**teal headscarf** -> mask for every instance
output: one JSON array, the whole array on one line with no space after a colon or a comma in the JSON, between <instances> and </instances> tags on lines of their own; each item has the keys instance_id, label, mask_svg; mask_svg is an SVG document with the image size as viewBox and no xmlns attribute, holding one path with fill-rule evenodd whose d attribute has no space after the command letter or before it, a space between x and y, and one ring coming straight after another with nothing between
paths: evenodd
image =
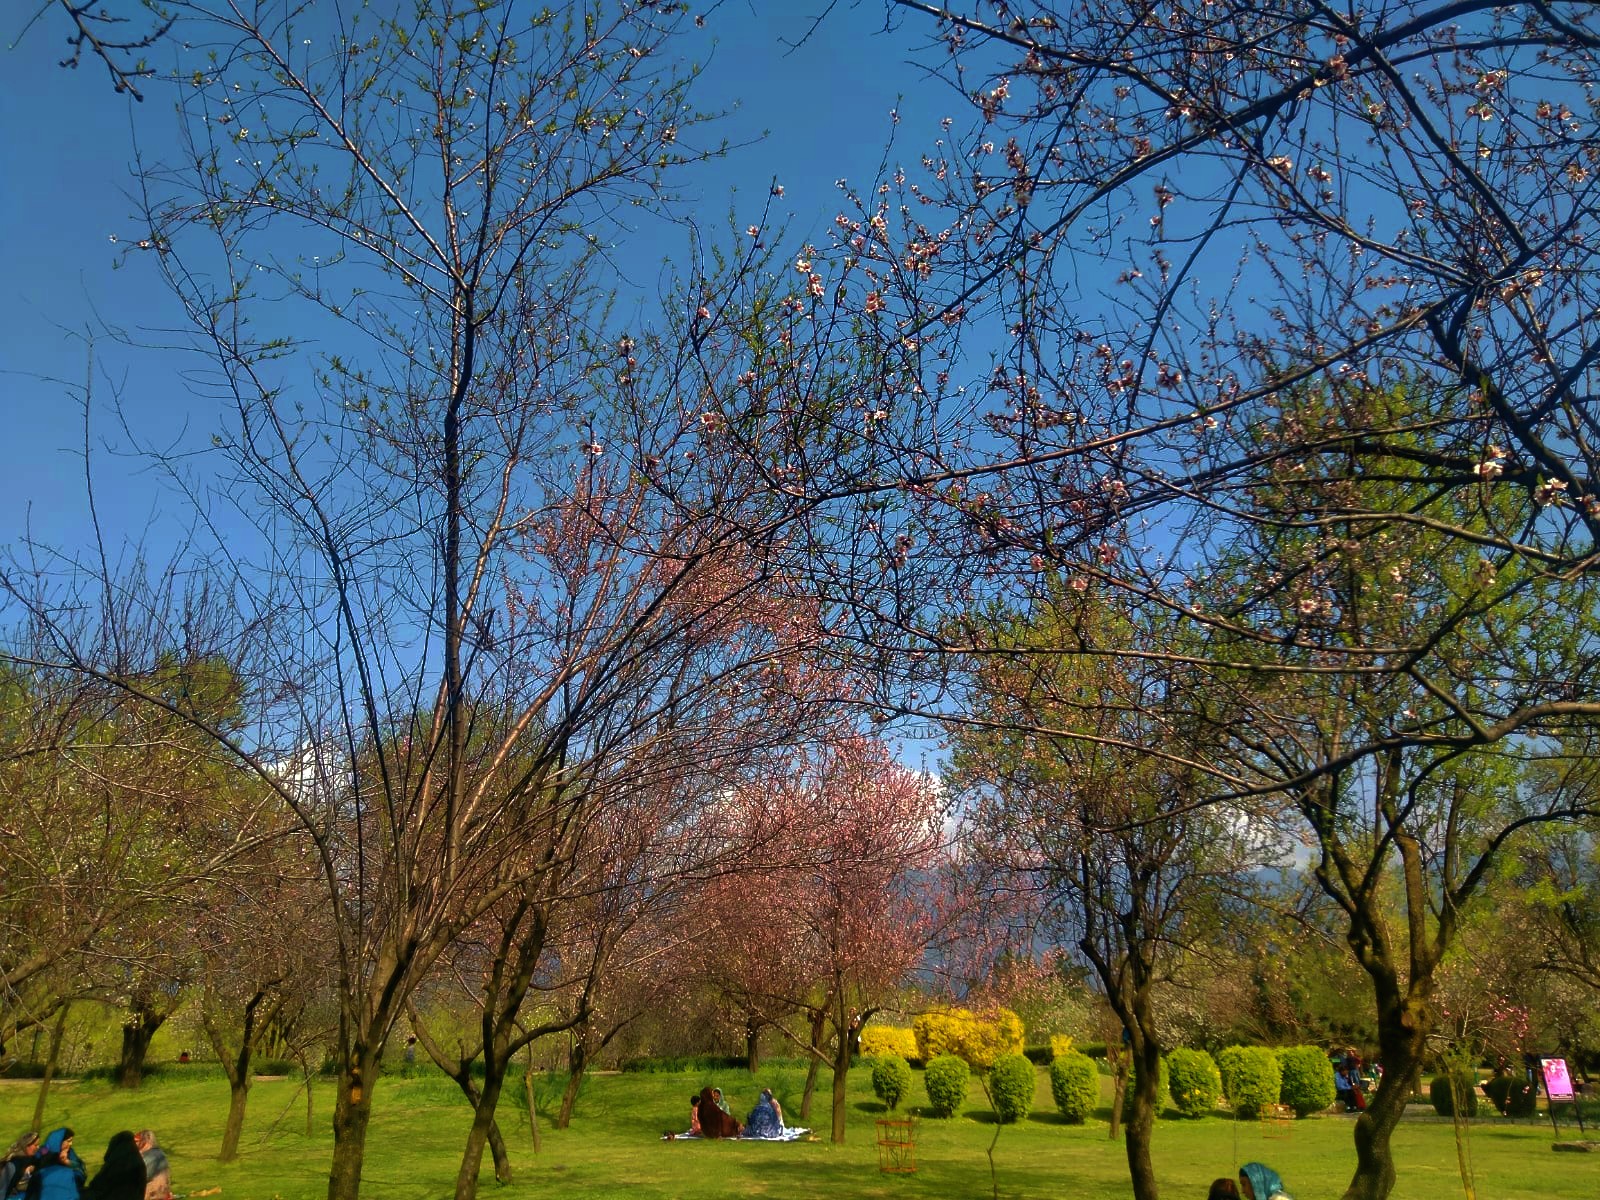
<instances>
[{"instance_id":1,"label":"teal headscarf","mask_svg":"<svg viewBox=\"0 0 1600 1200\"><path fill-rule=\"evenodd\" d=\"M1241 1179L1247 1181L1255 1200L1274 1200L1278 1198L1285 1200L1292 1200L1285 1191L1280 1176L1273 1170L1260 1162L1250 1162L1240 1168Z\"/></svg>"}]
</instances>

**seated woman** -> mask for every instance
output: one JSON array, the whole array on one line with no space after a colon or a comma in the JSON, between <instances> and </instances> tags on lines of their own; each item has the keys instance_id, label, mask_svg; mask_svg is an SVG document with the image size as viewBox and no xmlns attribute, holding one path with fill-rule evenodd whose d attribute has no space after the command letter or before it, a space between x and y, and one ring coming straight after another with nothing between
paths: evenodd
<instances>
[{"instance_id":1,"label":"seated woman","mask_svg":"<svg viewBox=\"0 0 1600 1200\"><path fill-rule=\"evenodd\" d=\"M48 1134L36 1155L34 1176L27 1192L31 1200L79 1200L87 1174L85 1167L73 1147L74 1133L70 1127L59 1127Z\"/></svg>"},{"instance_id":2,"label":"seated woman","mask_svg":"<svg viewBox=\"0 0 1600 1200\"><path fill-rule=\"evenodd\" d=\"M1285 1190L1278 1174L1270 1168L1259 1162L1250 1162L1239 1169L1239 1192L1243 1200L1293 1200Z\"/></svg>"},{"instance_id":3,"label":"seated woman","mask_svg":"<svg viewBox=\"0 0 1600 1200\"><path fill-rule=\"evenodd\" d=\"M746 1123L743 1136L747 1138L780 1139L783 1135L784 1131L782 1112L770 1089L763 1089L756 1105L751 1112Z\"/></svg>"},{"instance_id":4,"label":"seated woman","mask_svg":"<svg viewBox=\"0 0 1600 1200\"><path fill-rule=\"evenodd\" d=\"M145 1165L147 1179L144 1200L171 1200L170 1165L153 1132L147 1129L136 1133L135 1140Z\"/></svg>"},{"instance_id":5,"label":"seated woman","mask_svg":"<svg viewBox=\"0 0 1600 1200\"><path fill-rule=\"evenodd\" d=\"M28 1131L19 1138L6 1153L4 1160L0 1162L0 1200L24 1193L34 1167L34 1159L39 1149L40 1139L36 1132Z\"/></svg>"},{"instance_id":6,"label":"seated woman","mask_svg":"<svg viewBox=\"0 0 1600 1200\"><path fill-rule=\"evenodd\" d=\"M1347 1058L1335 1074L1336 1100L1344 1104L1346 1113L1365 1109L1364 1084L1357 1062Z\"/></svg>"},{"instance_id":7,"label":"seated woman","mask_svg":"<svg viewBox=\"0 0 1600 1200\"><path fill-rule=\"evenodd\" d=\"M103 1164L83 1193L85 1200L144 1200L147 1180L145 1164L132 1131L122 1131L115 1134L110 1141Z\"/></svg>"},{"instance_id":8,"label":"seated woman","mask_svg":"<svg viewBox=\"0 0 1600 1200\"><path fill-rule=\"evenodd\" d=\"M739 1137L742 1131L740 1123L717 1105L714 1089L708 1086L699 1093L697 1108L702 1136L710 1139Z\"/></svg>"}]
</instances>

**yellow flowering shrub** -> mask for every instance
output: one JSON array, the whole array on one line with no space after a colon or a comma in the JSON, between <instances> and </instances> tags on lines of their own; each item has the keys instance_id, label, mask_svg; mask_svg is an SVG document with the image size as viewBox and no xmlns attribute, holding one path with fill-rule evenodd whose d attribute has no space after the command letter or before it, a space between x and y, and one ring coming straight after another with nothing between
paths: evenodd
<instances>
[{"instance_id":1,"label":"yellow flowering shrub","mask_svg":"<svg viewBox=\"0 0 1600 1200\"><path fill-rule=\"evenodd\" d=\"M913 1023L918 1055L925 1063L943 1054L954 1054L979 1071L987 1071L1002 1055L1022 1053L1024 1038L1023 1023L1016 1013L1006 1009L997 1009L990 1013L981 1015L970 1010L957 1008L931 1011L918 1016Z\"/></svg>"},{"instance_id":2,"label":"yellow flowering shrub","mask_svg":"<svg viewBox=\"0 0 1600 1200\"><path fill-rule=\"evenodd\" d=\"M859 1044L862 1057L878 1057L893 1055L908 1059L919 1057L918 1041L912 1029L885 1025L869 1025L862 1029Z\"/></svg>"}]
</instances>

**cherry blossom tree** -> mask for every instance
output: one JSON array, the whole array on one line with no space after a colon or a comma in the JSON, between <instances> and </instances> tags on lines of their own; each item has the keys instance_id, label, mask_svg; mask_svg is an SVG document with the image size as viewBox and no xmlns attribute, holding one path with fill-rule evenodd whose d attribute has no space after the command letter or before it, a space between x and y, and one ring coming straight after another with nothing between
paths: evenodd
<instances>
[{"instance_id":1,"label":"cherry blossom tree","mask_svg":"<svg viewBox=\"0 0 1600 1200\"><path fill-rule=\"evenodd\" d=\"M858 737L797 752L787 771L733 795L726 809L730 832L744 848L747 868L714 881L694 908L694 922L703 929L708 968L717 984L744 1007L786 1031L788 1014L803 1013L812 1036L795 1042L815 1061L832 1067L831 1140L842 1143L845 1135L845 1091L850 1062L863 1023L916 971L941 929L942 909L931 902L945 840L939 791L932 780L894 761L884 744Z\"/></svg>"}]
</instances>

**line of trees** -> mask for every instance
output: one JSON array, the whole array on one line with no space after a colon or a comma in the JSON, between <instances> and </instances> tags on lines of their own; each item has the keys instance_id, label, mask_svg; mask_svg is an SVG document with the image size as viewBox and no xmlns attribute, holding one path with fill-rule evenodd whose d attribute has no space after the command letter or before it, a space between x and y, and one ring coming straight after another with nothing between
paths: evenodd
<instances>
[{"instance_id":1,"label":"line of trees","mask_svg":"<svg viewBox=\"0 0 1600 1200\"><path fill-rule=\"evenodd\" d=\"M209 826L198 880L282 852L328 922L339 1077L330 1198L357 1195L373 1080L396 1022L441 970L482 977L476 1044L428 1046L475 1106L456 1195L471 1196L513 1055L540 1035L571 1030L573 1079L643 1003L632 965L675 954L643 932L675 917L727 933L702 964L754 1029L808 1014L807 1054L834 1067L834 1137L854 1032L936 935L1007 949L995 926L1068 947L1099 983L1137 1062L1127 1148L1135 1196L1156 1200L1149 1151L1166 988L1262 898L1264 872L1300 872L1321 894L1302 924L1339 937L1364 978L1387 1075L1356 1127L1349 1200L1383 1200L1396 1180L1390 1137L1448 1012L1452 955L1499 877L1522 873L1515 919L1548 933L1548 971L1593 986L1594 624L1597 136L1591 119L1600 35L1588 4L1406 0L1370 14L1317 3L885 4L970 105L970 123L844 195L826 245L701 244L652 319L618 320L608 247L640 219L671 218L675 181L718 148L690 104L677 4L620 0L529 13L510 3L446 4L403 19L364 10L348 23L202 3L173 5L197 68L182 73L182 160L141 164L144 246L191 319L201 386L223 412L211 476L151 454L196 513L195 537L169 572L24 544L0 571L11 614L10 795L68 750L79 773L44 772L92 813L96 789L131 788L145 805L75 827L101 858L35 841L1 968L15 1022L49 1020L54 998L26 950L53 921L87 943L136 910L65 882L85 862L142 870L175 790L249 814ZM899 716L944 726L963 817L960 869L990 928L913 891L939 848L932 796L854 737ZM235 1063L299 970L289 948L232 970ZM768 884L785 888L792 959L757 962L742 952ZM134 1048L162 1015L151 997L129 1033ZM847 792L862 800L859 828L832 807Z\"/></svg>"}]
</instances>

